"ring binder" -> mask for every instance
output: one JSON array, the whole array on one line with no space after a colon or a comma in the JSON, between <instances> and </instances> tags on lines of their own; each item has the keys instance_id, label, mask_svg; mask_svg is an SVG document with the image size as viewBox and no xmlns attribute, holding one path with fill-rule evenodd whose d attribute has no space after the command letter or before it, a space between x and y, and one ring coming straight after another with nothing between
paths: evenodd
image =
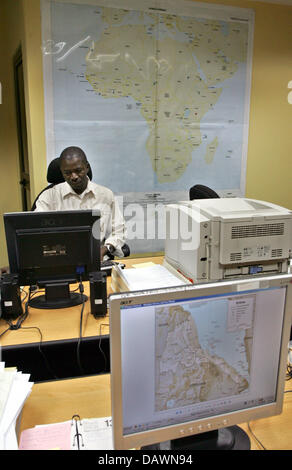
<instances>
[{"instance_id":1,"label":"ring binder","mask_svg":"<svg viewBox=\"0 0 292 470\"><path fill-rule=\"evenodd\" d=\"M72 447L74 448L76 444L75 443L76 441L78 450L80 450L80 437L81 439L81 444L83 448L84 446L83 437L81 433L79 431L78 424L79 422L79 426L82 426L82 422L79 415L73 415L72 418L71 422L71 426L73 426L74 425L73 421L75 421L75 435L73 437Z\"/></svg>"}]
</instances>

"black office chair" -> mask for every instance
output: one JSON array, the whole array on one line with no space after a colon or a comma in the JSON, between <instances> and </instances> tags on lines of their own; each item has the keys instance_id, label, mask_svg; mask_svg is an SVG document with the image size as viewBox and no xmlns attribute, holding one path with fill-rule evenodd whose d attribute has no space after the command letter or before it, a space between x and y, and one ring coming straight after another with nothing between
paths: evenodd
<instances>
[{"instance_id":1,"label":"black office chair","mask_svg":"<svg viewBox=\"0 0 292 470\"><path fill-rule=\"evenodd\" d=\"M59 158L55 158L55 159L51 161L48 167L47 172L47 180L50 184L43 189L38 195L35 200L32 206L31 211L34 211L36 207L36 203L39 197L42 193L48 189L52 188L53 186L63 182L65 181L62 174L59 163ZM92 171L89 163L89 167L88 176L91 181L92 179Z\"/></svg>"},{"instance_id":2,"label":"black office chair","mask_svg":"<svg viewBox=\"0 0 292 470\"><path fill-rule=\"evenodd\" d=\"M221 197L214 191L206 186L202 185L194 185L196 186L191 187L189 191L189 194L190 200L199 199L219 198Z\"/></svg>"}]
</instances>

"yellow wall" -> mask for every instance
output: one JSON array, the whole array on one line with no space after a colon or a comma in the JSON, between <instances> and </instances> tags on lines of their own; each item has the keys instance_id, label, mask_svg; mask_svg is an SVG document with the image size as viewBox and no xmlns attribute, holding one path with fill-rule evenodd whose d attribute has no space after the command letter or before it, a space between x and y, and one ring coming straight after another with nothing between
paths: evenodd
<instances>
[{"instance_id":1,"label":"yellow wall","mask_svg":"<svg viewBox=\"0 0 292 470\"><path fill-rule=\"evenodd\" d=\"M10 2L10 7L8 12L6 2L0 2L0 77L2 88L2 103L0 106L0 267L7 264L6 250L5 249L6 243L4 233L3 220L2 213L10 211L17 211L21 209L21 201L20 188L18 183L19 179L18 160L18 144L17 140L13 74L12 59L13 55L20 43L21 31L22 28L20 20L21 16L18 2Z\"/></svg>"},{"instance_id":2,"label":"yellow wall","mask_svg":"<svg viewBox=\"0 0 292 470\"><path fill-rule=\"evenodd\" d=\"M28 144L30 175L30 183L32 198L32 202L38 193L47 185L46 174L47 167L46 156L45 126L44 121L44 96L43 83L41 41L41 23L40 0L22 0L24 34L23 49L24 74L26 103L28 103L26 114L28 137Z\"/></svg>"},{"instance_id":3,"label":"yellow wall","mask_svg":"<svg viewBox=\"0 0 292 470\"><path fill-rule=\"evenodd\" d=\"M246 180L246 197L267 201L292 209L292 105L288 103L288 82L292 80L292 6L242 0L236 1L202 0L206 3L221 4L253 9L255 13L251 93L248 150Z\"/></svg>"},{"instance_id":4,"label":"yellow wall","mask_svg":"<svg viewBox=\"0 0 292 470\"><path fill-rule=\"evenodd\" d=\"M0 107L0 248L0 268L8 264L3 223L3 213L22 210L21 194L19 182L20 178L15 99L13 71L13 56L21 44L23 59L27 125L31 196L33 201L35 197L46 184L46 154L44 124L44 113L42 73L41 36L40 9L39 0L0 0L0 43L1 61L0 65L2 89L2 103Z\"/></svg>"},{"instance_id":5,"label":"yellow wall","mask_svg":"<svg viewBox=\"0 0 292 470\"><path fill-rule=\"evenodd\" d=\"M253 8L255 12L254 44L248 152L246 184L246 196L275 203L292 209L292 140L291 136L292 106L288 104L288 82L292 80L292 59L291 55L292 25L292 6L244 0L208 1L204 3L211 3ZM18 158L13 81L12 72L12 57L19 43L22 42L25 78L26 111L28 131L30 173L32 200L46 184L46 159L42 73L41 40L40 5L39 0L0 0L0 53L4 59L0 65L2 87L4 88L3 103L0 107L0 182L1 220L3 211L21 210L19 185ZM2 249L0 253L0 266L7 264L6 252ZM0 247L5 247L2 219L0 225Z\"/></svg>"},{"instance_id":6,"label":"yellow wall","mask_svg":"<svg viewBox=\"0 0 292 470\"><path fill-rule=\"evenodd\" d=\"M248 152L246 193L248 197L253 197L257 199L267 200L292 209L292 193L291 188L292 176L292 107L288 102L288 83L292 78L292 7L273 5L261 5L256 9L256 15L254 39L254 51L250 119L250 126Z\"/></svg>"}]
</instances>

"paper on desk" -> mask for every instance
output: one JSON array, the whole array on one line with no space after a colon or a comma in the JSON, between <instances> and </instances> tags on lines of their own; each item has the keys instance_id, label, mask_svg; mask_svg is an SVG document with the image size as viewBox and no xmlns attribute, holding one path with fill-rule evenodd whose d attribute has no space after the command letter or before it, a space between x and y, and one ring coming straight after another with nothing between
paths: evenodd
<instances>
[{"instance_id":1,"label":"paper on desk","mask_svg":"<svg viewBox=\"0 0 292 470\"><path fill-rule=\"evenodd\" d=\"M71 421L66 421L64 422L38 426L22 431L20 438L19 449L22 450L71 450Z\"/></svg>"},{"instance_id":2,"label":"paper on desk","mask_svg":"<svg viewBox=\"0 0 292 470\"><path fill-rule=\"evenodd\" d=\"M29 374L22 374L21 372L17 372L17 368L3 368L4 363L1 363L0 370L0 430L0 449L5 450L14 450L18 448L15 427L16 421L26 399L31 390L33 383L29 382Z\"/></svg>"},{"instance_id":3,"label":"paper on desk","mask_svg":"<svg viewBox=\"0 0 292 470\"><path fill-rule=\"evenodd\" d=\"M0 425L0 436L2 448L4 448L11 451L10 446L15 446L11 439L11 425L15 431L15 426L16 420L22 408L24 403L28 396L31 390L33 383L29 381L29 374L22 374L21 372L17 372L14 376L14 378L10 388L9 395L1 418Z\"/></svg>"},{"instance_id":4,"label":"paper on desk","mask_svg":"<svg viewBox=\"0 0 292 470\"><path fill-rule=\"evenodd\" d=\"M104 418L96 418L84 419L81 421L81 425L83 440L84 447L80 448L86 450L113 450L112 429L112 417L106 417Z\"/></svg>"},{"instance_id":5,"label":"paper on desk","mask_svg":"<svg viewBox=\"0 0 292 470\"><path fill-rule=\"evenodd\" d=\"M137 269L135 268L129 268L123 270L123 276L130 290L139 290L159 288L179 286L180 285L185 285L185 282L174 275L168 269L161 265L155 264L155 265Z\"/></svg>"},{"instance_id":6,"label":"paper on desk","mask_svg":"<svg viewBox=\"0 0 292 470\"><path fill-rule=\"evenodd\" d=\"M6 404L9 394L12 383L16 374L16 370L6 370L5 371L4 366L0 372L0 423L1 425L1 421Z\"/></svg>"},{"instance_id":7,"label":"paper on desk","mask_svg":"<svg viewBox=\"0 0 292 470\"><path fill-rule=\"evenodd\" d=\"M16 431L16 420L12 422L9 428L4 437L4 446L5 450L18 450L18 445Z\"/></svg>"}]
</instances>

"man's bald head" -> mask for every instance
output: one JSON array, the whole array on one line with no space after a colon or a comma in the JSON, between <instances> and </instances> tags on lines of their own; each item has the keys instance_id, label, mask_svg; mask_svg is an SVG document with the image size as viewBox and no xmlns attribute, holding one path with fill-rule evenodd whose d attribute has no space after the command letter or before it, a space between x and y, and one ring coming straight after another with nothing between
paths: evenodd
<instances>
[{"instance_id":1,"label":"man's bald head","mask_svg":"<svg viewBox=\"0 0 292 470\"><path fill-rule=\"evenodd\" d=\"M69 160L75 157L77 157L81 159L84 164L88 164L87 158L84 152L81 148L73 146L72 146L65 148L61 153L59 158L60 160L60 166L61 166L64 160Z\"/></svg>"}]
</instances>

